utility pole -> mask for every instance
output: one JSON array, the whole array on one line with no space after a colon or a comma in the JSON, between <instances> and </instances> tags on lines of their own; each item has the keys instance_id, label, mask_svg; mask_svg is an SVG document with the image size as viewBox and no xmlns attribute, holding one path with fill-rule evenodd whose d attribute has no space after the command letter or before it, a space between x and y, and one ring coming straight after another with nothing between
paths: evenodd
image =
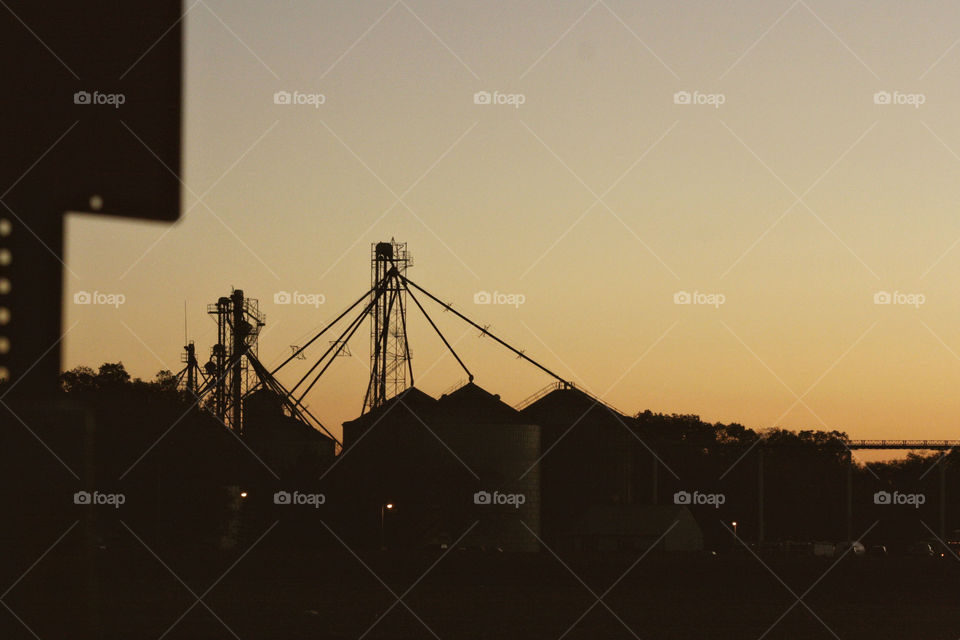
<instances>
[{"instance_id":1,"label":"utility pole","mask_svg":"<svg viewBox=\"0 0 960 640\"><path fill-rule=\"evenodd\" d=\"M946 454L940 465L940 471L939 475L940 479L939 523L940 540L946 541L946 474L948 462Z\"/></svg>"},{"instance_id":2,"label":"utility pole","mask_svg":"<svg viewBox=\"0 0 960 640\"><path fill-rule=\"evenodd\" d=\"M850 459L847 465L846 512L846 541L852 541L852 531L853 533L852 521L853 469L853 464L854 466L852 455L850 455Z\"/></svg>"},{"instance_id":3,"label":"utility pole","mask_svg":"<svg viewBox=\"0 0 960 640\"><path fill-rule=\"evenodd\" d=\"M758 450L758 544L764 543L764 452L762 446Z\"/></svg>"}]
</instances>

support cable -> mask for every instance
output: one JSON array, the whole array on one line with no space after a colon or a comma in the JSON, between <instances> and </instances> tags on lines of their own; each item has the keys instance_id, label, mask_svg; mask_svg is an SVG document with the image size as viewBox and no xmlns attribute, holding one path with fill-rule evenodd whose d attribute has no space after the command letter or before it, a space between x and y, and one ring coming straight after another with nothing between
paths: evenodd
<instances>
[{"instance_id":1,"label":"support cable","mask_svg":"<svg viewBox=\"0 0 960 640\"><path fill-rule=\"evenodd\" d=\"M407 286L407 292L428 322L443 342L446 347L466 373L470 382L474 379L473 375L443 334L411 290Z\"/></svg>"},{"instance_id":2,"label":"support cable","mask_svg":"<svg viewBox=\"0 0 960 640\"><path fill-rule=\"evenodd\" d=\"M495 341L515 354L519 357L527 361L565 385L567 388L573 385L552 371L526 355L490 332L484 327L474 322L448 304L443 302L435 296L404 276L400 276L404 283L412 286L446 309L450 311L458 317L491 338Z\"/></svg>"}]
</instances>

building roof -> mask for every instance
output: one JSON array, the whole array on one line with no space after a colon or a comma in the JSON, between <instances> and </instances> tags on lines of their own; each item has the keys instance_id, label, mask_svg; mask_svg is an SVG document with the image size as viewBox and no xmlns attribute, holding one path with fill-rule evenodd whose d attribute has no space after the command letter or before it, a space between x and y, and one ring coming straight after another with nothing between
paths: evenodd
<instances>
[{"instance_id":1,"label":"building roof","mask_svg":"<svg viewBox=\"0 0 960 640\"><path fill-rule=\"evenodd\" d=\"M501 400L499 395L490 393L471 381L451 393L441 396L437 404L438 413L444 418L457 420L459 422L494 423L499 424L503 423L520 424L525 422L521 413Z\"/></svg>"},{"instance_id":2,"label":"building roof","mask_svg":"<svg viewBox=\"0 0 960 640\"><path fill-rule=\"evenodd\" d=\"M344 427L354 426L359 427L366 427L381 419L389 412L391 421L403 418L408 418L418 419L427 422L433 417L437 409L438 401L434 398L415 387L411 387L389 399L383 404L354 419L343 423Z\"/></svg>"},{"instance_id":3,"label":"building roof","mask_svg":"<svg viewBox=\"0 0 960 640\"><path fill-rule=\"evenodd\" d=\"M628 421L628 417L600 400L577 388L558 388L538 399L520 412L532 422L539 424L567 423L572 420L576 420L584 416L583 420L606 420L611 422Z\"/></svg>"},{"instance_id":4,"label":"building roof","mask_svg":"<svg viewBox=\"0 0 960 640\"><path fill-rule=\"evenodd\" d=\"M274 392L268 389L259 389L244 399L244 406L246 413L244 429L247 435L255 437L262 436L288 440L320 440L333 442L331 438L322 432L296 418L289 416L284 412L282 399Z\"/></svg>"}]
</instances>

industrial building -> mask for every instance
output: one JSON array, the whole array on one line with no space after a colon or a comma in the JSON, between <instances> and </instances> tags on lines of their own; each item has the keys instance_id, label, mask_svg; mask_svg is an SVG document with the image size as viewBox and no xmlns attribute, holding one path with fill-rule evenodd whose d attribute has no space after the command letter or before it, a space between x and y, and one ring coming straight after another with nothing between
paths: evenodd
<instances>
[{"instance_id":1,"label":"industrial building","mask_svg":"<svg viewBox=\"0 0 960 640\"><path fill-rule=\"evenodd\" d=\"M260 388L244 398L244 440L270 468L283 477L292 476L318 476L334 462L336 442L324 433L285 413L283 400L272 390Z\"/></svg>"},{"instance_id":2,"label":"industrial building","mask_svg":"<svg viewBox=\"0 0 960 640\"><path fill-rule=\"evenodd\" d=\"M641 544L649 535L665 533L666 510L635 507L635 458L640 455L633 432L635 420L586 393L406 277L412 261L405 244L391 240L371 246L371 288L271 371L258 360L257 339L265 321L256 302L237 289L207 309L217 322L219 336L208 363L200 368L193 343L186 345L185 368L177 377L279 477L312 486L322 480L334 497L326 512L356 544L369 546L442 547L525 552L539 550L543 543L588 548ZM474 376L422 304L433 303L558 382L515 408L473 382ZM344 423L342 445L305 406L304 399L339 356L350 355L348 343L365 323L370 327L370 375L360 416ZM438 399L416 388L407 335L407 311L412 305L419 310L466 375L468 381ZM281 369L301 359L312 344L329 345L295 384L286 388L275 376ZM669 536L671 548L696 548L699 532L691 529L689 512L675 510L682 528ZM267 504L252 498L244 508L267 518Z\"/></svg>"},{"instance_id":3,"label":"industrial building","mask_svg":"<svg viewBox=\"0 0 960 640\"><path fill-rule=\"evenodd\" d=\"M527 423L519 412L471 382L436 400L413 386L344 426L344 471L357 502L353 511L355 519L373 525L377 516L382 516L385 544L424 546L452 544L471 549L514 551L536 551L540 532L540 475L537 463L540 453L540 427ZM476 497L484 493L524 497L507 504L486 503ZM385 504L394 505L388 516L380 512Z\"/></svg>"}]
</instances>

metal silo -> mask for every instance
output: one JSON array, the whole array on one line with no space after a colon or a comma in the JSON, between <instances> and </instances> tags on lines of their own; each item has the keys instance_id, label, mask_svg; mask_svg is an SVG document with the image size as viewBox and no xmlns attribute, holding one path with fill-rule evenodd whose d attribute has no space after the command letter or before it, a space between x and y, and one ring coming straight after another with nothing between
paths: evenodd
<instances>
[{"instance_id":1,"label":"metal silo","mask_svg":"<svg viewBox=\"0 0 960 640\"><path fill-rule=\"evenodd\" d=\"M626 505L633 503L633 459L638 443L629 432L630 418L586 393L571 386L558 386L551 391L538 395L532 402L519 410L524 420L542 425L542 448L549 453L543 457L543 520L544 538L549 544L571 530L589 508L600 505Z\"/></svg>"},{"instance_id":2,"label":"metal silo","mask_svg":"<svg viewBox=\"0 0 960 640\"><path fill-rule=\"evenodd\" d=\"M498 395L491 394L471 382L440 398L437 409L437 435L447 446L446 464L451 470L448 477L463 480L451 484L449 497L453 506L450 522L460 522L463 529L449 532L455 540L473 521L478 523L461 542L459 546L508 551L538 551L540 530L540 470L537 462L540 455L540 427L530 423L517 411L501 401Z\"/></svg>"},{"instance_id":3,"label":"metal silo","mask_svg":"<svg viewBox=\"0 0 960 640\"><path fill-rule=\"evenodd\" d=\"M341 487L341 499L347 520L353 536L350 544L385 546L389 548L424 546L436 542L436 532L443 528L443 493L446 487L440 464L445 449L433 435L437 400L413 386L354 420L344 423L344 442L343 461L335 468L335 476Z\"/></svg>"}]
</instances>

